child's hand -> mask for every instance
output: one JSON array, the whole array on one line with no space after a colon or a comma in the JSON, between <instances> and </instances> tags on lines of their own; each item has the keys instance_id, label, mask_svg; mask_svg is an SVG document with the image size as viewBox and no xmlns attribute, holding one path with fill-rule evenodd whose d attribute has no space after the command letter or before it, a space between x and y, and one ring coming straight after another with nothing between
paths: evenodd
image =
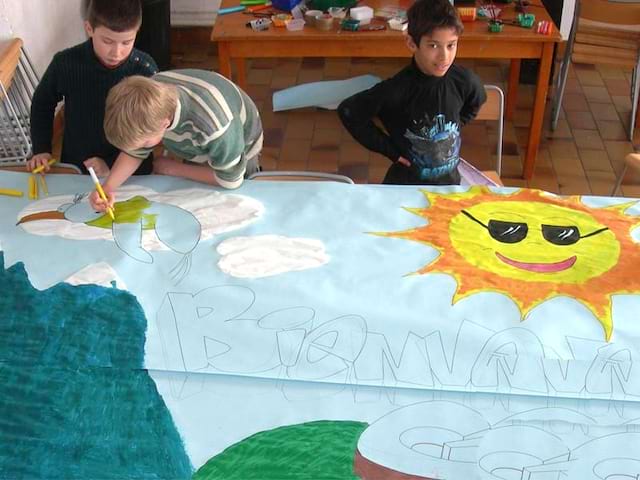
<instances>
[{"instance_id":1,"label":"child's hand","mask_svg":"<svg viewBox=\"0 0 640 480\"><path fill-rule=\"evenodd\" d=\"M178 176L177 170L182 164L183 166L182 162L165 156L161 156L154 159L153 164L153 173L155 174L173 176Z\"/></svg>"},{"instance_id":2,"label":"child's hand","mask_svg":"<svg viewBox=\"0 0 640 480\"><path fill-rule=\"evenodd\" d=\"M26 169L29 173L38 167L43 166L44 170L44 174L50 170L49 162L53 156L49 153L41 153L33 156L26 164Z\"/></svg>"},{"instance_id":3,"label":"child's hand","mask_svg":"<svg viewBox=\"0 0 640 480\"><path fill-rule=\"evenodd\" d=\"M400 156L397 161L397 162L406 167L411 167L411 162L405 158L401 156Z\"/></svg>"},{"instance_id":4,"label":"child's hand","mask_svg":"<svg viewBox=\"0 0 640 480\"><path fill-rule=\"evenodd\" d=\"M105 177L109 175L110 169L102 158L98 157L91 157L86 160L83 163L86 168L92 167L98 177Z\"/></svg>"},{"instance_id":5,"label":"child's hand","mask_svg":"<svg viewBox=\"0 0 640 480\"><path fill-rule=\"evenodd\" d=\"M115 202L115 193L107 188L103 188L107 198L107 202L102 199L97 191L93 191L89 197L89 202L92 208L96 211L101 212L105 212L108 206L112 208Z\"/></svg>"}]
</instances>

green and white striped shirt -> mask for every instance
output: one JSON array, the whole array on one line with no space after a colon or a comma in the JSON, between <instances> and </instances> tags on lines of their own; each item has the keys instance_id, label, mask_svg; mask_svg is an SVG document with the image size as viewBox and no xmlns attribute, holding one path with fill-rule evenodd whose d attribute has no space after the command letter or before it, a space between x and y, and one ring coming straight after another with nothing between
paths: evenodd
<instances>
[{"instance_id":1,"label":"green and white striped shirt","mask_svg":"<svg viewBox=\"0 0 640 480\"><path fill-rule=\"evenodd\" d=\"M210 71L190 69L161 72L155 75L152 79L165 83L176 85L179 94L178 105L172 123L164 134L163 143L166 148L180 158L200 163L207 162L211 167L220 185L227 188L235 188L242 183L246 169L247 161L260 153L262 146L262 126L257 108L249 96L233 83L221 75ZM142 149L127 153L138 158L146 158L151 150Z\"/></svg>"}]
</instances>

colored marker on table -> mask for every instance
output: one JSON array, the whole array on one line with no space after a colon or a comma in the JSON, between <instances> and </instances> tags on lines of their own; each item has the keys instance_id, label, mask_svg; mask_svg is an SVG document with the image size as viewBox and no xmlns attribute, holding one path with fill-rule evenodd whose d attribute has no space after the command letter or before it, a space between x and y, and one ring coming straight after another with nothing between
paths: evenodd
<instances>
[{"instance_id":1,"label":"colored marker on table","mask_svg":"<svg viewBox=\"0 0 640 480\"><path fill-rule=\"evenodd\" d=\"M35 175L31 175L29 176L28 185L29 199L33 200L38 199L38 186Z\"/></svg>"},{"instance_id":2,"label":"colored marker on table","mask_svg":"<svg viewBox=\"0 0 640 480\"><path fill-rule=\"evenodd\" d=\"M218 11L218 15L223 15L236 12L240 12L245 10L245 6L233 6L235 7L220 8Z\"/></svg>"},{"instance_id":3,"label":"colored marker on table","mask_svg":"<svg viewBox=\"0 0 640 480\"><path fill-rule=\"evenodd\" d=\"M23 192L19 190L13 189L8 189L0 188L0 195L12 196L17 197L21 197L23 196Z\"/></svg>"},{"instance_id":4,"label":"colored marker on table","mask_svg":"<svg viewBox=\"0 0 640 480\"><path fill-rule=\"evenodd\" d=\"M33 169L31 173L36 174L40 173L44 171L45 167L46 166L42 165ZM49 160L48 161L48 166L51 166L57 162L58 160L54 158L53 158Z\"/></svg>"},{"instance_id":5,"label":"colored marker on table","mask_svg":"<svg viewBox=\"0 0 640 480\"><path fill-rule=\"evenodd\" d=\"M96 187L96 189L101 199L108 203L107 197L93 168L88 166L88 170ZM112 220L115 220L115 216L112 208L107 206L107 211L110 216Z\"/></svg>"},{"instance_id":6,"label":"colored marker on table","mask_svg":"<svg viewBox=\"0 0 640 480\"><path fill-rule=\"evenodd\" d=\"M40 174L39 179L41 184L41 188L43 192L45 195L49 195L48 188L44 174Z\"/></svg>"}]
</instances>

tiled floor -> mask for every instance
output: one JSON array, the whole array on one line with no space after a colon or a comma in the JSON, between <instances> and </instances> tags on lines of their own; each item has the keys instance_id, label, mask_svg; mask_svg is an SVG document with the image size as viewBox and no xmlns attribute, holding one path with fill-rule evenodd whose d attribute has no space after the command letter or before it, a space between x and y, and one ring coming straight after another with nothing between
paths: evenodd
<instances>
[{"instance_id":1,"label":"tiled floor","mask_svg":"<svg viewBox=\"0 0 640 480\"><path fill-rule=\"evenodd\" d=\"M519 177L527 139L534 89L531 85L520 85L517 108L513 121L505 122L502 179L505 185L538 188L556 193L608 195L626 154L633 151L633 145L627 138L626 133L630 115L630 72L606 66L575 65L570 72L565 93L564 108L557 128L553 133L549 129L550 102L547 106L544 130L533 179L527 183ZM256 59L249 63L247 92L260 108L265 134L265 144L261 162L266 170L310 170L342 173L361 183L379 183L389 165L388 159L365 149L355 142L341 125L336 112L312 108L274 113L271 100L274 91L307 82L340 79L368 73L385 78L395 73L407 63L405 59L365 59L306 58L302 59ZM217 65L215 47L208 42L209 29L178 29L172 32L172 60L174 67L215 69ZM462 156L481 169L493 169L497 132L495 122L473 122L462 129ZM459 62L472 68L486 82L504 87L508 72L508 62L466 61ZM623 186L623 195L640 197L640 175L629 172Z\"/></svg>"}]
</instances>

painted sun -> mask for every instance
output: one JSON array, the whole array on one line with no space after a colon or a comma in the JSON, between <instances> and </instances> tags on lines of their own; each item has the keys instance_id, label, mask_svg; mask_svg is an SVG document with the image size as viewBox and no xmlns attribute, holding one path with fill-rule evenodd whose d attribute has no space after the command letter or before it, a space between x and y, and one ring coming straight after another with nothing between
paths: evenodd
<instances>
[{"instance_id":1,"label":"painted sun","mask_svg":"<svg viewBox=\"0 0 640 480\"><path fill-rule=\"evenodd\" d=\"M484 187L472 187L467 192L442 194L422 190L429 204L424 208L405 208L410 212L427 220L429 224L404 231L376 233L382 236L406 239L426 244L436 249L440 256L413 274L446 273L455 278L458 286L452 303L480 291L495 291L509 296L519 306L523 320L537 304L558 296L571 297L585 305L601 323L606 341L610 339L613 330L612 309L612 296L618 294L640 294L640 245L633 240L631 232L640 225L640 220L624 213L634 202L599 208L591 208L583 204L580 197L556 197L537 190L519 190L510 194L497 194Z\"/></svg>"}]
</instances>

